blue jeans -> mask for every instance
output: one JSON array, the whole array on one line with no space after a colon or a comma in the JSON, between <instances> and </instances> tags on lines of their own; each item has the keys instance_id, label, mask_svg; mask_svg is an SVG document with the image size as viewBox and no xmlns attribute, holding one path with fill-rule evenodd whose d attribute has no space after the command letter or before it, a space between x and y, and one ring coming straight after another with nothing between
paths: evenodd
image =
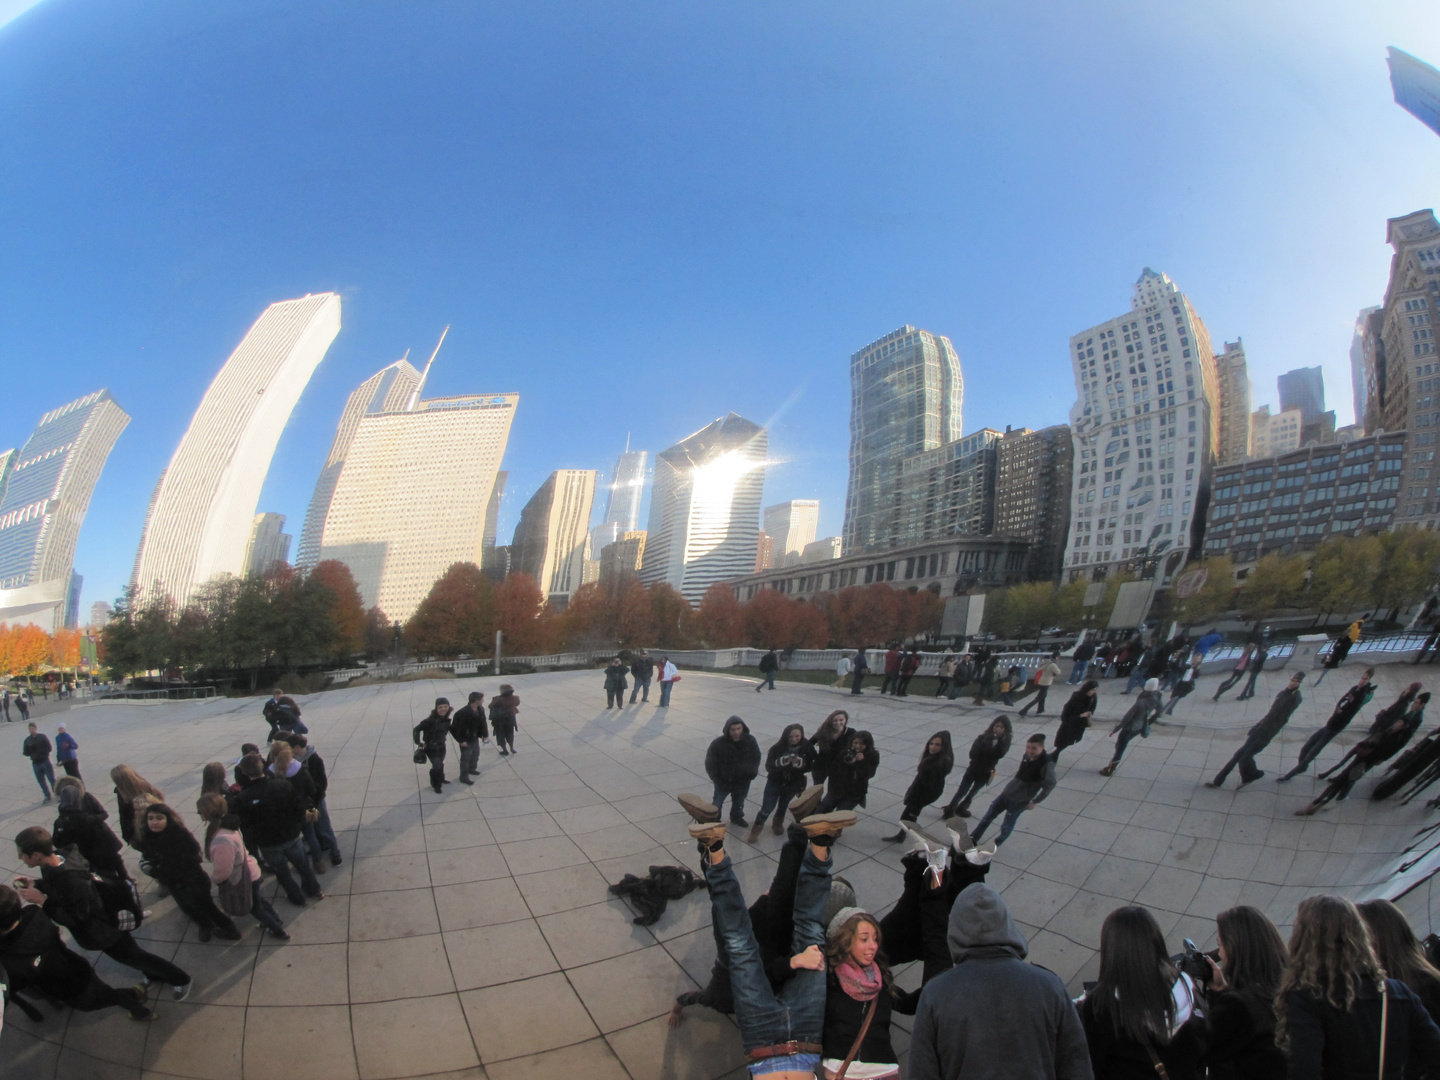
<instances>
[{"instance_id":1,"label":"blue jeans","mask_svg":"<svg viewBox=\"0 0 1440 1080\"><path fill-rule=\"evenodd\" d=\"M640 700L648 702L648 694L651 683L651 678L643 678L635 677L633 689L630 698L630 703L635 703L638 697Z\"/></svg>"},{"instance_id":2,"label":"blue jeans","mask_svg":"<svg viewBox=\"0 0 1440 1080\"><path fill-rule=\"evenodd\" d=\"M1020 816L1026 808L1024 804L1015 808L1010 808L1003 803L1003 797L997 797L980 820L972 834L972 842L978 846L981 835L994 819L1003 812L1004 818L1001 829L996 842L997 846L1003 844L1013 831Z\"/></svg>"},{"instance_id":3,"label":"blue jeans","mask_svg":"<svg viewBox=\"0 0 1440 1080\"><path fill-rule=\"evenodd\" d=\"M44 798L48 800L51 796L51 790L56 781L52 763L47 759L40 761L32 761L32 765L35 776L41 787Z\"/></svg>"},{"instance_id":4,"label":"blue jeans","mask_svg":"<svg viewBox=\"0 0 1440 1080\"><path fill-rule=\"evenodd\" d=\"M761 681L757 689L768 686L770 690L775 690L774 670L762 672Z\"/></svg>"},{"instance_id":5,"label":"blue jeans","mask_svg":"<svg viewBox=\"0 0 1440 1080\"><path fill-rule=\"evenodd\" d=\"M670 697L673 681L668 681L662 680L660 683L660 698L659 707L668 707L670 703Z\"/></svg>"},{"instance_id":6,"label":"blue jeans","mask_svg":"<svg viewBox=\"0 0 1440 1080\"><path fill-rule=\"evenodd\" d=\"M750 787L750 781L741 784L728 786L717 783L715 784L712 802L718 810L723 808L723 803L728 796L731 800L730 821L735 824L744 820L744 802Z\"/></svg>"},{"instance_id":7,"label":"blue jeans","mask_svg":"<svg viewBox=\"0 0 1440 1080\"><path fill-rule=\"evenodd\" d=\"M782 821L788 803L805 790L803 778L795 784L788 786L777 785L774 781L767 779L764 790L760 810L754 824L759 827L766 822L772 812L777 812L781 815Z\"/></svg>"},{"instance_id":8,"label":"blue jeans","mask_svg":"<svg viewBox=\"0 0 1440 1080\"><path fill-rule=\"evenodd\" d=\"M1125 689L1122 693L1128 694L1138 687L1142 687L1146 681L1146 677L1142 668L1137 664L1130 675Z\"/></svg>"},{"instance_id":9,"label":"blue jeans","mask_svg":"<svg viewBox=\"0 0 1440 1080\"><path fill-rule=\"evenodd\" d=\"M334 865L340 865L341 857L337 839L330 821L325 800L321 799L318 807L319 817L315 823L306 822L302 828L302 834L307 852L311 859L317 859L327 852L331 855Z\"/></svg>"},{"instance_id":10,"label":"blue jeans","mask_svg":"<svg viewBox=\"0 0 1440 1080\"><path fill-rule=\"evenodd\" d=\"M763 965L743 894L728 856L716 865L706 861L704 869L711 896L713 921L729 970L736 1017L745 1051L790 1041L819 1043L823 1032L826 990L826 972L800 969L784 984L778 995L773 991ZM830 893L831 860L820 861L807 846L795 888L792 956L813 945L825 946L825 929L820 920Z\"/></svg>"},{"instance_id":11,"label":"blue jeans","mask_svg":"<svg viewBox=\"0 0 1440 1080\"><path fill-rule=\"evenodd\" d=\"M306 857L303 834L282 845L261 848L260 853L275 875L290 902L298 906L304 906L304 896L319 897L322 893L319 881ZM287 863L294 866L300 872L301 886L297 886Z\"/></svg>"},{"instance_id":12,"label":"blue jeans","mask_svg":"<svg viewBox=\"0 0 1440 1080\"><path fill-rule=\"evenodd\" d=\"M252 904L250 914L264 927L277 935L285 935L284 926L271 904L262 894L259 879L251 882Z\"/></svg>"},{"instance_id":13,"label":"blue jeans","mask_svg":"<svg viewBox=\"0 0 1440 1080\"><path fill-rule=\"evenodd\" d=\"M829 813L839 811L854 810L859 804L859 799L855 797L836 798L833 794L827 793L821 802L816 813Z\"/></svg>"},{"instance_id":14,"label":"blue jeans","mask_svg":"<svg viewBox=\"0 0 1440 1080\"><path fill-rule=\"evenodd\" d=\"M1081 660L1074 663L1072 670L1067 680L1067 684L1076 684L1082 681L1089 665L1089 660Z\"/></svg>"}]
</instances>

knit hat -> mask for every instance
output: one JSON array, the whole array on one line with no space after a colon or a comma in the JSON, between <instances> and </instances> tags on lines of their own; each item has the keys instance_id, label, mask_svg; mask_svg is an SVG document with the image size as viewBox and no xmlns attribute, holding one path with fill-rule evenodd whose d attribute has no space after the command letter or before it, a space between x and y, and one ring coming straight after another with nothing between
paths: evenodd
<instances>
[{"instance_id":1,"label":"knit hat","mask_svg":"<svg viewBox=\"0 0 1440 1080\"><path fill-rule=\"evenodd\" d=\"M845 878L838 876L832 876L829 895L826 901L821 920L824 925L828 926L837 913L844 909L855 910L854 906L857 899L853 886Z\"/></svg>"},{"instance_id":2,"label":"knit hat","mask_svg":"<svg viewBox=\"0 0 1440 1080\"><path fill-rule=\"evenodd\" d=\"M437 708L442 705L450 706L449 698L441 697L437 697L434 704Z\"/></svg>"},{"instance_id":3,"label":"knit hat","mask_svg":"<svg viewBox=\"0 0 1440 1080\"><path fill-rule=\"evenodd\" d=\"M1144 690L1148 692L1157 691L1159 690L1159 678L1151 678L1146 681L1144 685Z\"/></svg>"},{"instance_id":4,"label":"knit hat","mask_svg":"<svg viewBox=\"0 0 1440 1080\"><path fill-rule=\"evenodd\" d=\"M857 916L866 916L873 919L873 915L864 908L857 906L847 906L839 909L827 924L826 937L828 942L838 934L847 921Z\"/></svg>"},{"instance_id":5,"label":"knit hat","mask_svg":"<svg viewBox=\"0 0 1440 1080\"><path fill-rule=\"evenodd\" d=\"M476 691L471 691L468 696L467 702L472 704L483 699L483 693Z\"/></svg>"}]
</instances>

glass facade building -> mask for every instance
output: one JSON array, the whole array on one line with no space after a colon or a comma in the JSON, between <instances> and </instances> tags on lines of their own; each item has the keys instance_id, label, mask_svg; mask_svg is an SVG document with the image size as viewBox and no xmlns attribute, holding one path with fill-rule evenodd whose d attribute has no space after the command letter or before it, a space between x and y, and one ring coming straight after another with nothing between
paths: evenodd
<instances>
[{"instance_id":1,"label":"glass facade building","mask_svg":"<svg viewBox=\"0 0 1440 1080\"><path fill-rule=\"evenodd\" d=\"M1440 134L1440 70L1397 48L1389 47L1387 57L1395 102L1418 119L1437 134Z\"/></svg>"}]
</instances>

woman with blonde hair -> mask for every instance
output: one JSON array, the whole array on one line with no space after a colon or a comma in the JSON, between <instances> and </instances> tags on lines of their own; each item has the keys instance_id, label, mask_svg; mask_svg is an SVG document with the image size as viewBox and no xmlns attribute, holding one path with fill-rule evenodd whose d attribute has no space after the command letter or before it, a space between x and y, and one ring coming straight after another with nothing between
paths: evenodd
<instances>
[{"instance_id":1,"label":"woman with blonde hair","mask_svg":"<svg viewBox=\"0 0 1440 1080\"><path fill-rule=\"evenodd\" d=\"M1427 1075L1440 1075L1440 1032L1419 999L1403 982L1387 978L1373 949L1366 925L1355 905L1341 896L1317 895L1300 902L1289 944L1289 959L1276 994L1276 1044L1288 1052L1290 1080L1325 1080L1355 1077L1401 1078L1412 1063L1421 1066Z\"/></svg>"},{"instance_id":2,"label":"woman with blonde hair","mask_svg":"<svg viewBox=\"0 0 1440 1080\"><path fill-rule=\"evenodd\" d=\"M164 793L143 778L130 766L121 764L113 767L110 774L118 804L118 817L123 839L132 846L137 846L136 841L144 826L137 816L142 806L164 802Z\"/></svg>"},{"instance_id":3,"label":"woman with blonde hair","mask_svg":"<svg viewBox=\"0 0 1440 1080\"><path fill-rule=\"evenodd\" d=\"M833 1080L848 1061L845 1076L851 1080L899 1080L899 1063L890 1039L890 1017L896 994L892 974L881 952L882 934L878 920L864 908L844 907L831 919L826 935L827 980L822 1062L827 1080Z\"/></svg>"},{"instance_id":4,"label":"woman with blonde hair","mask_svg":"<svg viewBox=\"0 0 1440 1080\"><path fill-rule=\"evenodd\" d=\"M276 938L288 941L290 937L273 907L260 891L261 872L257 860L247 853L239 833L239 818L230 813L224 795L217 793L209 793L201 796L197 803L197 813L207 824L205 839L206 856L212 864L210 876L213 883L224 890L242 888L248 899L248 912Z\"/></svg>"}]
</instances>

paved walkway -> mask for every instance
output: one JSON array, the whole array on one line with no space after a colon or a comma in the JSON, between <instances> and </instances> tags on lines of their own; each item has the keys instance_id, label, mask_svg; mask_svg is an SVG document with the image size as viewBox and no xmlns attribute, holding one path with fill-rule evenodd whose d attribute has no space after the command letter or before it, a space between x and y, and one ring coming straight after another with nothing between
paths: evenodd
<instances>
[{"instance_id":1,"label":"paved walkway","mask_svg":"<svg viewBox=\"0 0 1440 1080\"><path fill-rule=\"evenodd\" d=\"M766 749L789 721L813 729L832 707L849 707L853 726L873 731L883 758L862 822L837 847L837 867L878 914L900 894L899 845L886 844L923 742L937 728L951 729L959 757L996 709L921 699L853 698L823 686L785 683L758 697L747 680L687 672L667 713L649 705L607 712L598 671L513 678L524 705L514 759L484 750L480 783L434 796L409 756L410 729L440 693L459 706L470 688L493 693L497 678L410 683L337 691L302 700L307 722L332 775L329 802L347 860L322 879L328 898L302 911L275 901L295 937L288 945L263 939L247 918L242 942L201 944L171 901L150 894L149 946L194 973L197 988L184 1004L160 995L157 1022L137 1025L116 1012L83 1015L50 1008L40 1025L9 1009L0 1048L6 1080L94 1077L336 1080L431 1076L500 1080L711 1080L744 1075L732 1022L698 1008L676 1033L664 1021L672 997L706 979L714 951L704 893L674 903L654 928L637 928L605 884L655 863L696 864L674 794L711 789L703 777L703 752L731 713L744 716ZM1241 792L1202 788L1287 678L1283 671L1263 676L1259 698L1211 706L1208 676L1171 723L1135 744L1113 779L1096 774L1114 745L1105 736L1128 702L1107 682L1096 727L1064 756L1057 792L1022 821L990 872L1031 941L1031 958L1057 972L1074 990L1095 972L1100 921L1111 908L1134 901L1153 908L1173 948L1182 936L1212 945L1215 913L1237 902L1256 904L1286 925L1304 894L1370 882L1430 816L1421 805L1371 804L1367 780L1350 801L1307 821L1292 815L1317 789L1309 776L1278 786L1272 779L1352 680L1331 674L1259 762L1271 775ZM65 714L97 794L110 806L109 766L127 761L163 790L191 824L201 766L265 734L257 699L150 705L84 705ZM0 761L0 833L53 821L19 752L22 727ZM734 838L729 846L748 896L767 888L780 840L767 832L755 849ZM1034 729L1053 735L1066 688L1056 686L1049 717L1016 719L1017 744ZM1427 883L1402 901L1422 935L1431 928L1432 888ZM1417 670L1381 668L1381 691L1357 729ZM100 974L119 986L134 977L101 957ZM8 840L0 845L5 880L21 871ZM897 1017L896 1048L904 1053L908 1020ZM1356 736L1347 736L1321 758L1330 764ZM898 977L908 987L920 978L915 965Z\"/></svg>"}]
</instances>

